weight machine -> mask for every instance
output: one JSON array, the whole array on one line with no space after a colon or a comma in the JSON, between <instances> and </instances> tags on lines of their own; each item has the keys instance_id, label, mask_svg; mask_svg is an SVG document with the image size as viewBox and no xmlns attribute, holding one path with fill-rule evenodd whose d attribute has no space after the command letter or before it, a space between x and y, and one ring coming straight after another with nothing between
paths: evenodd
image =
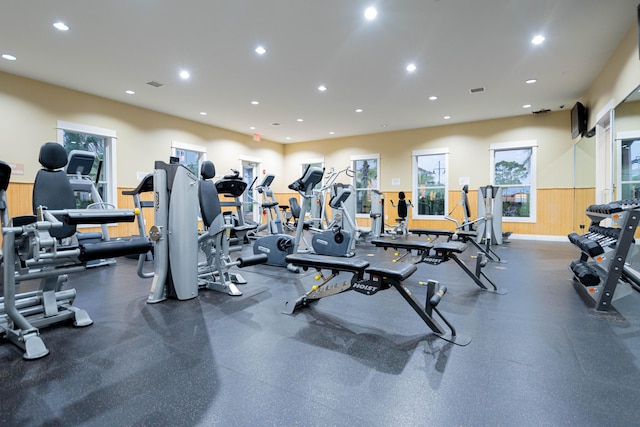
<instances>
[{"instance_id":1,"label":"weight machine","mask_svg":"<svg viewBox=\"0 0 640 427\"><path fill-rule=\"evenodd\" d=\"M133 222L136 217L134 211L129 209L76 209L75 197L66 173L62 169L67 163L67 153L62 145L50 141L41 147L39 160L43 167L36 175L33 191L33 203L34 215L21 216L9 219L6 195L12 169L5 163L0 161L0 215L3 239L3 248L1 256L3 296L0 300L0 335L24 350L23 359L35 359L46 356L49 352L40 335L39 328L71 320L79 327L88 326L93 323L87 312L73 305L76 294L75 288L62 290L62 286L67 280L68 274L84 271L91 260L134 254L144 254L150 250L151 244L148 239L117 240L93 243L78 241L75 228L80 224L104 224L118 222ZM16 293L16 284L30 280L40 280L40 287L35 291Z\"/></svg>"}]
</instances>

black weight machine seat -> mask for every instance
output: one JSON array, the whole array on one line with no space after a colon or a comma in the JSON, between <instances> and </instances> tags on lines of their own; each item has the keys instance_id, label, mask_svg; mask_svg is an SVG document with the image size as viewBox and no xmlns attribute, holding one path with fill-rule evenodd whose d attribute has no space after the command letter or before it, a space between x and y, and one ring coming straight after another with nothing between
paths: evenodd
<instances>
[{"instance_id":1,"label":"black weight machine seat","mask_svg":"<svg viewBox=\"0 0 640 427\"><path fill-rule=\"evenodd\" d=\"M320 284L313 286L312 289L294 301L286 301L283 314L293 314L295 310L308 306L312 302L319 299L351 290L367 295L372 295L383 289L395 288L405 300L427 325L435 335L449 342L465 347L472 340L467 337L458 335L454 327L436 307L446 292L446 287L433 280L426 281L427 293L424 306L402 282L413 274L417 269L416 265L410 263L386 262L371 266L368 261L357 258L346 259L342 257L322 256L311 254L292 254L286 256L286 261L291 264L306 269L312 268L320 272L319 277L325 280ZM341 283L329 284L342 272L350 273L352 278ZM322 270L331 270L331 275L326 278L321 274ZM434 311L446 326L442 326L434 316Z\"/></svg>"}]
</instances>

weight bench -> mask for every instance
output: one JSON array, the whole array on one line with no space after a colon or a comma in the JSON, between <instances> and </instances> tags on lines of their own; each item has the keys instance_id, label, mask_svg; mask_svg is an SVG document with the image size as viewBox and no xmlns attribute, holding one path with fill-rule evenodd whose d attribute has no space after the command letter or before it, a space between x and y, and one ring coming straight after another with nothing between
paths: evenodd
<instances>
[{"instance_id":1,"label":"weight bench","mask_svg":"<svg viewBox=\"0 0 640 427\"><path fill-rule=\"evenodd\" d=\"M426 283L427 291L425 305L421 304L409 289L402 282L411 276L418 268L412 263L395 263L387 262L372 266L367 261L356 258L347 259L340 257L321 256L312 254L292 254L286 256L286 261L291 264L305 269L314 268L320 273L315 279L324 279L320 285L314 285L312 289L293 302L287 300L283 314L292 314L297 309L305 307L310 303L319 299L351 290L367 295L372 295L382 290L394 287L434 333L437 336L449 342L465 347L472 340L468 337L457 335L456 330L437 308L437 306L446 292L446 287L440 285L438 281L430 280ZM340 272L351 273L351 279L342 283L327 284L341 273ZM331 275L326 278L322 275L322 270L331 270ZM433 315L434 311L448 329L444 328Z\"/></svg>"},{"instance_id":2,"label":"weight bench","mask_svg":"<svg viewBox=\"0 0 640 427\"><path fill-rule=\"evenodd\" d=\"M376 247L399 249L405 249L407 253L394 261L401 259L409 253L416 253L420 258L418 262L422 262L433 265L437 265L450 259L454 260L473 281L479 287L483 290L502 295L507 293L507 291L498 289L494 282L485 275L482 269L487 262L482 252L478 254L476 260L475 275L459 258L457 254L464 252L468 247L466 243L460 242L450 241L439 243L434 245L428 242L412 239L381 239L371 240ZM483 282L482 277L488 282L488 285ZM433 249L434 255L430 254Z\"/></svg>"},{"instance_id":3,"label":"weight bench","mask_svg":"<svg viewBox=\"0 0 640 427\"><path fill-rule=\"evenodd\" d=\"M442 236L446 236L448 241L459 240L463 243L472 243L478 250L482 252L489 261L498 262L503 262L497 254L488 246L484 247L477 242L477 233L474 231L468 231L460 230L456 231L444 230L418 229L411 229L409 232L416 235L422 236L424 235L428 237L433 236L441 237Z\"/></svg>"},{"instance_id":4,"label":"weight bench","mask_svg":"<svg viewBox=\"0 0 640 427\"><path fill-rule=\"evenodd\" d=\"M419 239L413 239L408 236L404 238L395 238L391 239L380 238L371 240L372 244L377 247L381 247L385 249L392 248L397 250L402 249L406 251L406 253L393 260L397 262L410 254L413 256L419 256L421 257L428 256L430 252L434 247L433 243Z\"/></svg>"}]
</instances>

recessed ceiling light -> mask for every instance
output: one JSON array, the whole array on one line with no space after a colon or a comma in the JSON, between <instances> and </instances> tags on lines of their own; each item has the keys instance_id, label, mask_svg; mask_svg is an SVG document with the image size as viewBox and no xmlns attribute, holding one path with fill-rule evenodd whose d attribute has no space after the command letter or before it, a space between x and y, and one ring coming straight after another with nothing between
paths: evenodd
<instances>
[{"instance_id":1,"label":"recessed ceiling light","mask_svg":"<svg viewBox=\"0 0 640 427\"><path fill-rule=\"evenodd\" d=\"M57 22L52 25L57 29L61 31L68 31L69 29L69 27L65 24L62 22Z\"/></svg>"},{"instance_id":2,"label":"recessed ceiling light","mask_svg":"<svg viewBox=\"0 0 640 427\"><path fill-rule=\"evenodd\" d=\"M286 137L286 140L291 140L291 137Z\"/></svg>"},{"instance_id":3,"label":"recessed ceiling light","mask_svg":"<svg viewBox=\"0 0 640 427\"><path fill-rule=\"evenodd\" d=\"M190 73L188 71L184 70L183 70L181 71L180 71L179 75L182 79L186 79L185 80L190 78Z\"/></svg>"},{"instance_id":4,"label":"recessed ceiling light","mask_svg":"<svg viewBox=\"0 0 640 427\"><path fill-rule=\"evenodd\" d=\"M383 128L385 128L389 125L385 124L381 124L382 129Z\"/></svg>"},{"instance_id":5,"label":"recessed ceiling light","mask_svg":"<svg viewBox=\"0 0 640 427\"><path fill-rule=\"evenodd\" d=\"M367 20L371 20L375 19L377 15L377 11L376 8L372 7L369 7L365 10L364 15Z\"/></svg>"},{"instance_id":6,"label":"recessed ceiling light","mask_svg":"<svg viewBox=\"0 0 640 427\"><path fill-rule=\"evenodd\" d=\"M256 100L250 102L252 103L250 104L255 105L259 105L259 101L254 101Z\"/></svg>"},{"instance_id":7,"label":"recessed ceiling light","mask_svg":"<svg viewBox=\"0 0 640 427\"><path fill-rule=\"evenodd\" d=\"M262 46L258 46L255 50L256 53L260 55L262 55L266 53L266 49Z\"/></svg>"},{"instance_id":8,"label":"recessed ceiling light","mask_svg":"<svg viewBox=\"0 0 640 427\"><path fill-rule=\"evenodd\" d=\"M207 114L207 112L200 112L199 114L203 116L206 116Z\"/></svg>"},{"instance_id":9,"label":"recessed ceiling light","mask_svg":"<svg viewBox=\"0 0 640 427\"><path fill-rule=\"evenodd\" d=\"M527 104L523 105L523 108L528 109L526 108L531 108L532 105L530 104Z\"/></svg>"},{"instance_id":10,"label":"recessed ceiling light","mask_svg":"<svg viewBox=\"0 0 640 427\"><path fill-rule=\"evenodd\" d=\"M447 116L449 115L442 117L446 120L452 119L451 118L451 116Z\"/></svg>"},{"instance_id":11,"label":"recessed ceiling light","mask_svg":"<svg viewBox=\"0 0 640 427\"><path fill-rule=\"evenodd\" d=\"M257 128L254 126L250 126L249 128L250 130L254 130Z\"/></svg>"},{"instance_id":12,"label":"recessed ceiling light","mask_svg":"<svg viewBox=\"0 0 640 427\"><path fill-rule=\"evenodd\" d=\"M130 90L126 90L125 93L131 95L135 94L135 91Z\"/></svg>"},{"instance_id":13,"label":"recessed ceiling light","mask_svg":"<svg viewBox=\"0 0 640 427\"><path fill-rule=\"evenodd\" d=\"M416 65L412 63L411 63L406 66L406 70L409 72L414 72L416 69Z\"/></svg>"},{"instance_id":14,"label":"recessed ceiling light","mask_svg":"<svg viewBox=\"0 0 640 427\"><path fill-rule=\"evenodd\" d=\"M532 44L537 45L538 45L544 42L545 41L545 37L541 35L536 35L531 41Z\"/></svg>"},{"instance_id":15,"label":"recessed ceiling light","mask_svg":"<svg viewBox=\"0 0 640 427\"><path fill-rule=\"evenodd\" d=\"M298 122L302 122L305 120L301 118L299 118L295 120Z\"/></svg>"},{"instance_id":16,"label":"recessed ceiling light","mask_svg":"<svg viewBox=\"0 0 640 427\"><path fill-rule=\"evenodd\" d=\"M327 90L327 87L323 85L320 85L318 88L319 91L323 91L322 92Z\"/></svg>"},{"instance_id":17,"label":"recessed ceiling light","mask_svg":"<svg viewBox=\"0 0 640 427\"><path fill-rule=\"evenodd\" d=\"M438 99L438 97L436 96L430 96L428 99L432 101L434 101Z\"/></svg>"},{"instance_id":18,"label":"recessed ceiling light","mask_svg":"<svg viewBox=\"0 0 640 427\"><path fill-rule=\"evenodd\" d=\"M530 84L536 83L538 81L535 79L529 79L525 81L525 83Z\"/></svg>"},{"instance_id":19,"label":"recessed ceiling light","mask_svg":"<svg viewBox=\"0 0 640 427\"><path fill-rule=\"evenodd\" d=\"M334 131L330 131L329 133L330 135L334 135L336 133Z\"/></svg>"},{"instance_id":20,"label":"recessed ceiling light","mask_svg":"<svg viewBox=\"0 0 640 427\"><path fill-rule=\"evenodd\" d=\"M359 108L354 111L358 113L364 112L363 111L363 109Z\"/></svg>"},{"instance_id":21,"label":"recessed ceiling light","mask_svg":"<svg viewBox=\"0 0 640 427\"><path fill-rule=\"evenodd\" d=\"M8 54L3 54L2 57L3 58L7 60L14 61L17 59L15 56Z\"/></svg>"}]
</instances>

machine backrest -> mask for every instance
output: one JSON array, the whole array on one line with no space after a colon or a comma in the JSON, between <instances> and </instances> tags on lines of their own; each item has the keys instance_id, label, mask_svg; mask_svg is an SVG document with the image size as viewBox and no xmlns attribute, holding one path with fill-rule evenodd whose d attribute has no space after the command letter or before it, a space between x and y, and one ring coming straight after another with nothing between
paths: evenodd
<instances>
[{"instance_id":1,"label":"machine backrest","mask_svg":"<svg viewBox=\"0 0 640 427\"><path fill-rule=\"evenodd\" d=\"M289 199L289 203L291 214L294 219L295 220L299 219L301 212L301 208L297 198L296 197L292 197L290 198Z\"/></svg>"},{"instance_id":2,"label":"machine backrest","mask_svg":"<svg viewBox=\"0 0 640 427\"><path fill-rule=\"evenodd\" d=\"M11 171L11 167L6 163L0 160L0 226L4 227L9 224L8 208L6 198L6 191L8 187L10 179Z\"/></svg>"},{"instance_id":3,"label":"machine backrest","mask_svg":"<svg viewBox=\"0 0 640 427\"><path fill-rule=\"evenodd\" d=\"M351 195L352 193L348 186L340 184L334 184L334 194L331 198L329 202L329 206L334 209L342 209L342 203L347 201L347 200Z\"/></svg>"},{"instance_id":4,"label":"machine backrest","mask_svg":"<svg viewBox=\"0 0 640 427\"><path fill-rule=\"evenodd\" d=\"M201 180L199 181L198 192L198 196L201 214L204 226L208 228L222 212L218 194L215 184L211 180L215 175L215 165L210 161L204 161L201 168Z\"/></svg>"},{"instance_id":5,"label":"machine backrest","mask_svg":"<svg viewBox=\"0 0 640 427\"><path fill-rule=\"evenodd\" d=\"M37 172L34 183L32 199L33 214L37 214L37 210L38 206L43 206L50 210L76 209L76 203L75 196L66 173L63 169L67 163L67 154L65 148L60 144L53 142L48 142L43 144L40 150L39 161L43 168ZM50 229L50 235L60 239L72 236L76 231L76 225L63 224L63 226Z\"/></svg>"},{"instance_id":6,"label":"machine backrest","mask_svg":"<svg viewBox=\"0 0 640 427\"><path fill-rule=\"evenodd\" d=\"M0 190L5 191L8 189L11 173L11 167L6 163L2 161L0 161Z\"/></svg>"},{"instance_id":7,"label":"machine backrest","mask_svg":"<svg viewBox=\"0 0 640 427\"><path fill-rule=\"evenodd\" d=\"M407 217L408 213L407 202L406 204L405 196L406 198L405 193L401 191L398 195L399 199L398 204L398 217L403 219Z\"/></svg>"}]
</instances>

